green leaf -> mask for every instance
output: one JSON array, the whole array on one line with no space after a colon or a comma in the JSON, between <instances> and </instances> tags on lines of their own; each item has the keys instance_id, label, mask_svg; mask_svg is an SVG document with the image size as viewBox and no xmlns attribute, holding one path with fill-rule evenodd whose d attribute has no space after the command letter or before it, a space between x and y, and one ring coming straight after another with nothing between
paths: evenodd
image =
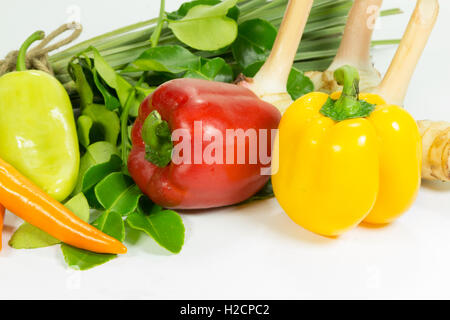
<instances>
[{"instance_id":1,"label":"green leaf","mask_svg":"<svg viewBox=\"0 0 450 320\"><path fill-rule=\"evenodd\" d=\"M36 227L26 222L17 229L10 239L9 244L12 248L17 249L34 249L47 247L62 243L58 240L47 233Z\"/></svg>"},{"instance_id":2,"label":"green leaf","mask_svg":"<svg viewBox=\"0 0 450 320\"><path fill-rule=\"evenodd\" d=\"M173 20L169 22L169 27L177 38L182 42L196 49L210 51L217 50L231 44L236 39L238 32L237 22L231 18L227 17L228 11L237 4L237 0L226 0L212 6L199 4L190 8L186 15L181 20Z\"/></svg>"},{"instance_id":3,"label":"green leaf","mask_svg":"<svg viewBox=\"0 0 450 320\"><path fill-rule=\"evenodd\" d=\"M61 249L64 256L64 259L69 267L75 270L82 271L88 270L100 265L102 265L116 258L118 256L114 254L100 254L80 249L65 244L61 244Z\"/></svg>"},{"instance_id":4,"label":"green leaf","mask_svg":"<svg viewBox=\"0 0 450 320\"><path fill-rule=\"evenodd\" d=\"M368 117L375 110L375 105L359 99L359 86L360 78L358 70L354 67L349 65L344 65L336 70L334 73L334 77L338 84L343 86L341 97L335 101L330 98L327 100L320 111L324 115L336 121L342 121L350 119Z\"/></svg>"},{"instance_id":5,"label":"green leaf","mask_svg":"<svg viewBox=\"0 0 450 320\"><path fill-rule=\"evenodd\" d=\"M369 103L363 100L358 100L357 108L349 109L342 108L344 109L335 108L336 101L329 98L328 99L320 111L320 113L336 121L342 121L350 119L361 118L368 117L375 109L375 105Z\"/></svg>"},{"instance_id":6,"label":"green leaf","mask_svg":"<svg viewBox=\"0 0 450 320\"><path fill-rule=\"evenodd\" d=\"M138 115L140 104L144 101L146 97L153 93L156 89L157 88L151 87L136 87L136 92L132 107L130 108L129 115L132 117L136 118Z\"/></svg>"},{"instance_id":7,"label":"green leaf","mask_svg":"<svg viewBox=\"0 0 450 320\"><path fill-rule=\"evenodd\" d=\"M107 142L103 141L92 144L88 147L86 152L80 160L80 167L78 179L74 194L87 191L93 187L104 178L112 172L116 172L121 170L122 162L118 154L115 146Z\"/></svg>"},{"instance_id":8,"label":"green leaf","mask_svg":"<svg viewBox=\"0 0 450 320\"><path fill-rule=\"evenodd\" d=\"M109 160L109 161L97 164L90 167L85 171L84 177L82 181L82 190L89 190L108 175L114 172L120 171L122 167L122 160L119 155L113 154Z\"/></svg>"},{"instance_id":9,"label":"green leaf","mask_svg":"<svg viewBox=\"0 0 450 320\"><path fill-rule=\"evenodd\" d=\"M105 263L117 257L115 254L100 254L73 247L66 244L62 244L61 247L65 260L69 267L76 270L87 270ZM115 238L120 241L123 241L125 236L125 229L122 217L119 213L111 212L106 212L98 218L93 224L93 225L106 234Z\"/></svg>"},{"instance_id":10,"label":"green leaf","mask_svg":"<svg viewBox=\"0 0 450 320\"><path fill-rule=\"evenodd\" d=\"M77 131L80 144L86 148L90 145L90 131L93 125L93 121L90 117L82 115L77 119Z\"/></svg>"},{"instance_id":11,"label":"green leaf","mask_svg":"<svg viewBox=\"0 0 450 320\"><path fill-rule=\"evenodd\" d=\"M181 19L186 16L189 10L194 7L198 5L208 5L212 6L220 3L222 1L218 0L196 0L192 1L183 3L177 11L168 14L168 19L173 20L177 20ZM237 6L233 6L228 12L227 16L235 20L237 20L240 14L239 10Z\"/></svg>"},{"instance_id":12,"label":"green leaf","mask_svg":"<svg viewBox=\"0 0 450 320\"><path fill-rule=\"evenodd\" d=\"M10 246L16 249L33 249L51 246L61 243L59 240L51 236L47 233L36 227L30 224L25 222L18 228L9 241ZM86 199L82 193L80 193L68 201L65 206L85 222L88 222L90 213L89 205Z\"/></svg>"},{"instance_id":13,"label":"green leaf","mask_svg":"<svg viewBox=\"0 0 450 320\"><path fill-rule=\"evenodd\" d=\"M108 110L114 110L120 107L120 103L118 99L110 93L108 89L104 86L98 75L98 73L94 67L93 71L94 83L95 81L96 86L102 95L104 99L105 105Z\"/></svg>"},{"instance_id":14,"label":"green leaf","mask_svg":"<svg viewBox=\"0 0 450 320\"><path fill-rule=\"evenodd\" d=\"M291 97L294 101L306 94L314 91L314 85L310 78L304 75L304 73L294 68L292 68L288 79L287 90Z\"/></svg>"},{"instance_id":15,"label":"green leaf","mask_svg":"<svg viewBox=\"0 0 450 320\"><path fill-rule=\"evenodd\" d=\"M88 82L84 73L83 68L80 64L70 63L69 66L69 72L76 85L77 90L79 94L81 102L82 109L88 105L93 103L94 96L91 88Z\"/></svg>"},{"instance_id":16,"label":"green leaf","mask_svg":"<svg viewBox=\"0 0 450 320\"><path fill-rule=\"evenodd\" d=\"M188 50L180 46L175 45L171 46L161 46L149 49L144 52L132 65L139 71L154 71L159 72L180 73L189 70L196 70L201 68L200 57L193 54Z\"/></svg>"},{"instance_id":17,"label":"green leaf","mask_svg":"<svg viewBox=\"0 0 450 320\"><path fill-rule=\"evenodd\" d=\"M291 97L294 101L306 94L314 90L314 85L311 80L300 71L293 67L289 75L287 86L287 91ZM260 61L252 64L247 67L243 72L244 75L248 77L254 77L260 69L264 63Z\"/></svg>"},{"instance_id":18,"label":"green leaf","mask_svg":"<svg viewBox=\"0 0 450 320\"><path fill-rule=\"evenodd\" d=\"M125 105L127 99L129 95L130 90L132 89L132 85L130 84L113 69L106 61L101 55L97 49L92 47L89 49L93 52L95 69L102 78L111 88L115 89L119 98L121 105Z\"/></svg>"},{"instance_id":19,"label":"green leaf","mask_svg":"<svg viewBox=\"0 0 450 320\"><path fill-rule=\"evenodd\" d=\"M181 217L175 212L171 210L163 210L158 206L154 205L151 209L149 213L145 213L140 209L129 215L126 221L131 228L144 232L151 237L161 246L173 253L179 253L183 247L185 235L185 229Z\"/></svg>"},{"instance_id":20,"label":"green leaf","mask_svg":"<svg viewBox=\"0 0 450 320\"><path fill-rule=\"evenodd\" d=\"M98 229L106 233L110 236L122 242L125 240L125 233L124 222L120 213L112 211L107 211L100 216L92 225Z\"/></svg>"},{"instance_id":21,"label":"green leaf","mask_svg":"<svg viewBox=\"0 0 450 320\"><path fill-rule=\"evenodd\" d=\"M87 200L83 193L79 193L64 204L69 210L76 214L79 218L85 222L89 222L90 212L90 208Z\"/></svg>"},{"instance_id":22,"label":"green leaf","mask_svg":"<svg viewBox=\"0 0 450 320\"><path fill-rule=\"evenodd\" d=\"M95 190L96 197L99 202L107 212L116 212L124 216L126 216L136 210L139 200L142 195L142 193L131 178L119 172L111 174L96 185Z\"/></svg>"},{"instance_id":23,"label":"green leaf","mask_svg":"<svg viewBox=\"0 0 450 320\"><path fill-rule=\"evenodd\" d=\"M200 70L193 70L189 71L185 74L184 78L196 78L208 80L212 81L225 82L231 83L234 79L233 78L233 72L231 67L226 63L224 59L220 58L215 58L211 60L206 60L206 63L203 64Z\"/></svg>"},{"instance_id":24,"label":"green leaf","mask_svg":"<svg viewBox=\"0 0 450 320\"><path fill-rule=\"evenodd\" d=\"M239 34L232 46L232 52L235 59L238 64L245 68L254 63L260 61L265 61L270 53L277 35L277 29L271 24L268 21L260 19L256 19L252 20L249 20L239 25Z\"/></svg>"},{"instance_id":25,"label":"green leaf","mask_svg":"<svg viewBox=\"0 0 450 320\"><path fill-rule=\"evenodd\" d=\"M247 200L242 203L243 204L250 203L256 201L264 200L272 198L275 196L273 190L272 182L270 179L267 184L256 194Z\"/></svg>"},{"instance_id":26,"label":"green leaf","mask_svg":"<svg viewBox=\"0 0 450 320\"><path fill-rule=\"evenodd\" d=\"M89 117L92 121L92 125L89 132L92 133L96 128L97 132L97 136L93 138L98 141L99 140L104 140L116 146L120 130L120 120L116 112L108 110L104 105L92 104L83 109L82 115Z\"/></svg>"}]
</instances>

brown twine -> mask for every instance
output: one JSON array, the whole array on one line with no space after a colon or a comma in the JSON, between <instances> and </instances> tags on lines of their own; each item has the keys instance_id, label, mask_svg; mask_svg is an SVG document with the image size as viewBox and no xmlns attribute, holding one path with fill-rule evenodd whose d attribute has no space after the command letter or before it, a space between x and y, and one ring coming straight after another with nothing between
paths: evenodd
<instances>
[{"instance_id":1,"label":"brown twine","mask_svg":"<svg viewBox=\"0 0 450 320\"><path fill-rule=\"evenodd\" d=\"M26 65L28 69L40 70L54 75L53 70L48 60L49 56L49 53L71 43L79 37L82 31L82 25L75 23L68 23L61 26L47 36L35 47L27 52L26 59ZM8 53L4 60L0 60L0 77L6 73L14 71L16 68L17 59L19 51L15 50ZM59 36L69 30L73 30L72 34L66 38L50 46L49 43Z\"/></svg>"}]
</instances>

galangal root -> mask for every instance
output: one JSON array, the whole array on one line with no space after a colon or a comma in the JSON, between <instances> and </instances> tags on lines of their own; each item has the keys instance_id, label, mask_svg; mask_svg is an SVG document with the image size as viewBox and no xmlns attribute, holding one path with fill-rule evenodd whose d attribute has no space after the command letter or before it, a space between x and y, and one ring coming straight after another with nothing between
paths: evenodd
<instances>
[{"instance_id":1,"label":"galangal root","mask_svg":"<svg viewBox=\"0 0 450 320\"><path fill-rule=\"evenodd\" d=\"M423 160L422 178L429 180L433 180L450 181L450 122L419 121L418 124L422 138L423 152Z\"/></svg>"}]
</instances>

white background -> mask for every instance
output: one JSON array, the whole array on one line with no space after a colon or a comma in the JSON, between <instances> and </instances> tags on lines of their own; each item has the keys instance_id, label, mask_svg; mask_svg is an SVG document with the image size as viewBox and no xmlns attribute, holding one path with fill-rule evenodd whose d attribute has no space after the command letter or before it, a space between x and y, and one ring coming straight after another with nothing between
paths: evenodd
<instances>
[{"instance_id":1,"label":"white background","mask_svg":"<svg viewBox=\"0 0 450 320\"><path fill-rule=\"evenodd\" d=\"M3 235L4 249L0 254L0 298L97 298L222 299L360 298L450 298L450 184L424 183L416 204L408 213L392 225L380 228L360 227L338 239L333 240L314 235L295 225L282 211L274 199L249 205L183 216L187 230L186 244L181 254L171 255L161 249L150 239L142 236L135 245L129 245L129 254L88 272L75 272L66 267L58 247L29 251L16 251L5 245L20 221L12 215L7 215L5 231ZM17 47L32 32L39 29L50 31L68 20L68 7L75 5L80 7L85 39L119 27L157 16L160 1L154 0L39 0L23 0L4 3L0 27L0 56ZM450 65L448 61L450 54L448 35L450 28L450 1L441 0L441 15L412 82L406 101L406 108L418 119L450 120ZM414 0L385 0L384 8L402 7L405 15L382 19L380 27L375 33L375 38L397 38L401 36L414 6ZM374 50L375 65L383 73L396 49L392 46ZM182 1L167 0L167 12L176 9Z\"/></svg>"}]
</instances>

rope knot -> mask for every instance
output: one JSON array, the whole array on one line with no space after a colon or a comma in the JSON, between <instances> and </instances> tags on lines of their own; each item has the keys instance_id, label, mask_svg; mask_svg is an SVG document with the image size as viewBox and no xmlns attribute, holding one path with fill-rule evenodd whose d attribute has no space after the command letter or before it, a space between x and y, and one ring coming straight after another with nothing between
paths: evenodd
<instances>
[{"instance_id":1,"label":"rope knot","mask_svg":"<svg viewBox=\"0 0 450 320\"><path fill-rule=\"evenodd\" d=\"M28 52L26 56L26 63L27 69L40 70L48 73L54 75L53 70L49 62L49 53L73 42L79 37L82 31L82 26L77 23L66 23L51 33L46 37L35 47ZM6 58L0 61L0 76L15 70L18 56L18 50L14 50L7 54ZM73 30L72 34L66 38L52 45L49 45L51 41L69 30Z\"/></svg>"}]
</instances>

